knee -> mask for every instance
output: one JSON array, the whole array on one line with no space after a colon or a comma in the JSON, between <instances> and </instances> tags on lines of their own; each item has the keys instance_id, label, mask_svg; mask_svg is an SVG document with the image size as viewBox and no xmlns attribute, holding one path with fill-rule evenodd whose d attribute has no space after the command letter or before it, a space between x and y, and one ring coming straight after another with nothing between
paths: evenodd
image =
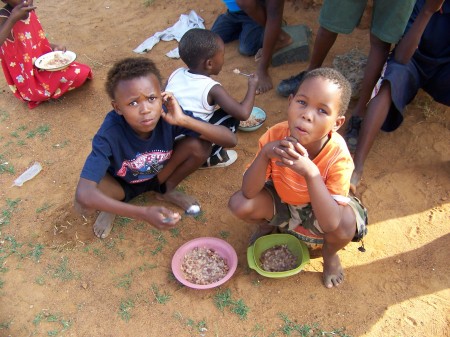
<instances>
[{"instance_id":1,"label":"knee","mask_svg":"<svg viewBox=\"0 0 450 337\"><path fill-rule=\"evenodd\" d=\"M191 158L195 158L197 160L202 163L206 161L208 158L210 154L212 145L210 142L200 139L196 138L191 138L191 141L189 141L188 146L185 150L189 152L191 157Z\"/></svg>"},{"instance_id":2,"label":"knee","mask_svg":"<svg viewBox=\"0 0 450 337\"><path fill-rule=\"evenodd\" d=\"M246 208L245 198L240 190L231 196L228 203L228 207L229 209L232 213L234 215L238 218L243 219L247 218L248 212L249 214L247 207Z\"/></svg>"}]
</instances>

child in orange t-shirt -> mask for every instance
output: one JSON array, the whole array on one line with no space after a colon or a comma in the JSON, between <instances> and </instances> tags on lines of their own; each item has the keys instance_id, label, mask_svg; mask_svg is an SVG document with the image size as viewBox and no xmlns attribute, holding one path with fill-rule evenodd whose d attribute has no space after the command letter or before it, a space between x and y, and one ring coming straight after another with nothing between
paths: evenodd
<instances>
[{"instance_id":1,"label":"child in orange t-shirt","mask_svg":"<svg viewBox=\"0 0 450 337\"><path fill-rule=\"evenodd\" d=\"M356 198L348 196L351 175L354 166L351 156L343 138L336 131L343 125L351 94L350 83L337 71L330 68L319 68L308 73L301 83L295 95L289 97L288 120L271 127L259 140L259 150L254 160L245 172L241 189L230 198L229 209L239 218L250 223L257 223L259 227L250 240L252 244L258 237L271 233L275 227L292 234L310 245L323 245L322 252L324 263L323 283L328 289L343 282L344 274L337 252L351 241L358 241L366 234L367 212Z\"/></svg>"}]
</instances>

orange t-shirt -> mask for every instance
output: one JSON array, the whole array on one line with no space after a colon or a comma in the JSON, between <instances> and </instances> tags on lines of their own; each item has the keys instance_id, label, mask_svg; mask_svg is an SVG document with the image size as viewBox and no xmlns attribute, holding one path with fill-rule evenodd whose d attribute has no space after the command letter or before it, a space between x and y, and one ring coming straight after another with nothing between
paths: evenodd
<instances>
[{"instance_id":1,"label":"orange t-shirt","mask_svg":"<svg viewBox=\"0 0 450 337\"><path fill-rule=\"evenodd\" d=\"M331 195L337 199L341 196L347 197L350 185L350 180L354 167L353 161L344 139L341 135L335 132L330 132L330 139L313 161L317 166L324 182ZM310 199L305 179L300 175L289 168L276 165L276 159L271 159L266 172L266 180L272 179L275 188L282 201L288 204L295 205L300 205L310 203ZM283 139L290 135L287 121L275 125L268 130L259 140L259 152L263 146L269 142Z\"/></svg>"}]
</instances>

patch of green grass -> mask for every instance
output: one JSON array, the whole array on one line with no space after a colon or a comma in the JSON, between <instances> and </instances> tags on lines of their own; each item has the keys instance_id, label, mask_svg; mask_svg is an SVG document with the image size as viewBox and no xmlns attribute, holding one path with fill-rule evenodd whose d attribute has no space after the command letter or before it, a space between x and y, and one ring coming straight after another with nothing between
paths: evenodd
<instances>
[{"instance_id":1,"label":"patch of green grass","mask_svg":"<svg viewBox=\"0 0 450 337\"><path fill-rule=\"evenodd\" d=\"M41 207L37 208L36 211L37 214L41 213L46 210L50 208L51 206L52 208L52 205L47 203L44 203Z\"/></svg>"},{"instance_id":2,"label":"patch of green grass","mask_svg":"<svg viewBox=\"0 0 450 337\"><path fill-rule=\"evenodd\" d=\"M151 287L151 290L158 304L165 304L170 300L171 296L171 295L166 292L162 293L161 294L156 284L153 283Z\"/></svg>"},{"instance_id":3,"label":"patch of green grass","mask_svg":"<svg viewBox=\"0 0 450 337\"><path fill-rule=\"evenodd\" d=\"M0 122L4 122L5 120L9 119L9 115L10 117L9 113L3 110L0 110Z\"/></svg>"},{"instance_id":4,"label":"patch of green grass","mask_svg":"<svg viewBox=\"0 0 450 337\"><path fill-rule=\"evenodd\" d=\"M138 268L138 270L142 272L143 271L149 270L157 268L157 265L153 264L145 263L143 265Z\"/></svg>"},{"instance_id":5,"label":"patch of green grass","mask_svg":"<svg viewBox=\"0 0 450 337\"><path fill-rule=\"evenodd\" d=\"M66 147L66 146L70 144L70 141L68 140L63 140L65 141L55 144L53 144L53 148L57 149L61 149Z\"/></svg>"},{"instance_id":6,"label":"patch of green grass","mask_svg":"<svg viewBox=\"0 0 450 337\"><path fill-rule=\"evenodd\" d=\"M297 336L306 337L352 337L346 334L343 329L334 329L331 331L326 331L322 330L319 324L315 323L311 325L307 324L303 325L289 319L287 315L283 313L279 313L280 318L283 320L283 324L280 329L283 334L288 336L295 332Z\"/></svg>"},{"instance_id":7,"label":"patch of green grass","mask_svg":"<svg viewBox=\"0 0 450 337\"><path fill-rule=\"evenodd\" d=\"M250 308L246 305L245 304L242 299L239 299L239 300L235 302L233 307L229 310L237 315L238 315L241 320L245 320L247 317L247 315L250 310Z\"/></svg>"},{"instance_id":8,"label":"patch of green grass","mask_svg":"<svg viewBox=\"0 0 450 337\"><path fill-rule=\"evenodd\" d=\"M37 127L37 128L28 132L27 131L26 138L33 138L37 135L43 137L50 131L50 127L48 124L44 124Z\"/></svg>"},{"instance_id":9,"label":"patch of green grass","mask_svg":"<svg viewBox=\"0 0 450 337\"><path fill-rule=\"evenodd\" d=\"M15 200L10 199L6 199L6 207L2 209L0 216L0 230L4 225L8 225L12 216L13 211L17 208L18 205L21 200L19 199L13 199Z\"/></svg>"},{"instance_id":10,"label":"patch of green grass","mask_svg":"<svg viewBox=\"0 0 450 337\"><path fill-rule=\"evenodd\" d=\"M36 276L35 282L36 284L41 285L41 286L45 284L45 280L44 276L38 276L37 278Z\"/></svg>"},{"instance_id":11,"label":"patch of green grass","mask_svg":"<svg viewBox=\"0 0 450 337\"><path fill-rule=\"evenodd\" d=\"M195 329L199 332L201 333L205 333L208 329L207 328L207 324L205 319L203 319L197 322L193 319L189 318L184 319L181 313L176 311L173 315L173 319L174 318L184 325L188 327L192 330Z\"/></svg>"},{"instance_id":12,"label":"patch of green grass","mask_svg":"<svg viewBox=\"0 0 450 337\"><path fill-rule=\"evenodd\" d=\"M225 308L233 304L233 301L231 297L231 290L227 288L225 291L217 293L214 298L214 303L219 310L223 311L224 309Z\"/></svg>"},{"instance_id":13,"label":"patch of green grass","mask_svg":"<svg viewBox=\"0 0 450 337\"><path fill-rule=\"evenodd\" d=\"M120 277L119 281L116 283L116 287L121 288L128 289L126 290L130 289L133 279L133 271L131 271L131 272Z\"/></svg>"},{"instance_id":14,"label":"patch of green grass","mask_svg":"<svg viewBox=\"0 0 450 337\"><path fill-rule=\"evenodd\" d=\"M51 273L51 277L60 279L63 281L68 281L73 279L77 277L77 276L68 266L68 258L63 256L59 265L54 267L50 266Z\"/></svg>"},{"instance_id":15,"label":"patch of green grass","mask_svg":"<svg viewBox=\"0 0 450 337\"><path fill-rule=\"evenodd\" d=\"M180 235L180 229L176 227L175 228L171 228L169 231L171 235L171 237L176 238Z\"/></svg>"},{"instance_id":16,"label":"patch of green grass","mask_svg":"<svg viewBox=\"0 0 450 337\"><path fill-rule=\"evenodd\" d=\"M144 0L144 6L147 7L151 6L154 2L154 0Z\"/></svg>"},{"instance_id":17,"label":"patch of green grass","mask_svg":"<svg viewBox=\"0 0 450 337\"><path fill-rule=\"evenodd\" d=\"M0 279L0 289L2 289L4 285L4 281Z\"/></svg>"},{"instance_id":18,"label":"patch of green grass","mask_svg":"<svg viewBox=\"0 0 450 337\"><path fill-rule=\"evenodd\" d=\"M225 239L229 237L230 233L231 232L225 231L221 231L220 230L219 235L222 239Z\"/></svg>"},{"instance_id":19,"label":"patch of green grass","mask_svg":"<svg viewBox=\"0 0 450 337\"><path fill-rule=\"evenodd\" d=\"M15 174L15 170L13 166L5 159L3 154L0 154L0 174L7 173L11 174Z\"/></svg>"},{"instance_id":20,"label":"patch of green grass","mask_svg":"<svg viewBox=\"0 0 450 337\"><path fill-rule=\"evenodd\" d=\"M217 293L214 298L214 303L219 310L224 311L225 307L229 307L231 312L239 316L240 319L243 320L247 318L247 315L250 310L250 308L246 305L242 299L236 300L232 300L231 290L227 288L225 291Z\"/></svg>"},{"instance_id":21,"label":"patch of green grass","mask_svg":"<svg viewBox=\"0 0 450 337\"><path fill-rule=\"evenodd\" d=\"M133 300L131 299L125 299L127 300L122 300L119 307L119 315L121 319L127 322L130 320L131 316L131 309L134 308L135 305Z\"/></svg>"},{"instance_id":22,"label":"patch of green grass","mask_svg":"<svg viewBox=\"0 0 450 337\"><path fill-rule=\"evenodd\" d=\"M0 330L7 329L9 329L11 323L9 322L0 322Z\"/></svg>"},{"instance_id":23,"label":"patch of green grass","mask_svg":"<svg viewBox=\"0 0 450 337\"><path fill-rule=\"evenodd\" d=\"M34 244L29 243L29 247L31 247L32 248L30 252L27 255L31 257L35 262L39 261L41 256L42 256L44 247L43 245L38 243L33 245Z\"/></svg>"},{"instance_id":24,"label":"patch of green grass","mask_svg":"<svg viewBox=\"0 0 450 337\"><path fill-rule=\"evenodd\" d=\"M123 217L119 216L118 218L117 216L114 222L114 226L120 227L124 227L128 225L129 223L133 221L133 219L125 217Z\"/></svg>"},{"instance_id":25,"label":"patch of green grass","mask_svg":"<svg viewBox=\"0 0 450 337\"><path fill-rule=\"evenodd\" d=\"M166 244L167 244L167 241L164 236L162 232L156 229L152 228L150 231L151 234L156 242L156 247L152 250L150 251L152 255L155 255L161 252Z\"/></svg>"}]
</instances>

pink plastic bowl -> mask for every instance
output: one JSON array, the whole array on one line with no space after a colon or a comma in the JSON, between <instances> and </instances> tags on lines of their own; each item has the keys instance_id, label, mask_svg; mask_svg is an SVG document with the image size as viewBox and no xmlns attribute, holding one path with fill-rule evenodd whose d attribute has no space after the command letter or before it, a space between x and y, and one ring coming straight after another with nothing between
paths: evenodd
<instances>
[{"instance_id":1,"label":"pink plastic bowl","mask_svg":"<svg viewBox=\"0 0 450 337\"><path fill-rule=\"evenodd\" d=\"M172 271L177 280L186 286L195 289L208 289L216 287L224 283L232 277L237 267L237 255L233 247L228 243L222 239L211 237L200 237L187 242L180 247L175 253L172 260ZM229 271L225 277L218 281L207 285L198 285L190 282L185 279L181 267L184 258L186 254L197 247L212 249L224 259L225 259L229 267Z\"/></svg>"}]
</instances>

